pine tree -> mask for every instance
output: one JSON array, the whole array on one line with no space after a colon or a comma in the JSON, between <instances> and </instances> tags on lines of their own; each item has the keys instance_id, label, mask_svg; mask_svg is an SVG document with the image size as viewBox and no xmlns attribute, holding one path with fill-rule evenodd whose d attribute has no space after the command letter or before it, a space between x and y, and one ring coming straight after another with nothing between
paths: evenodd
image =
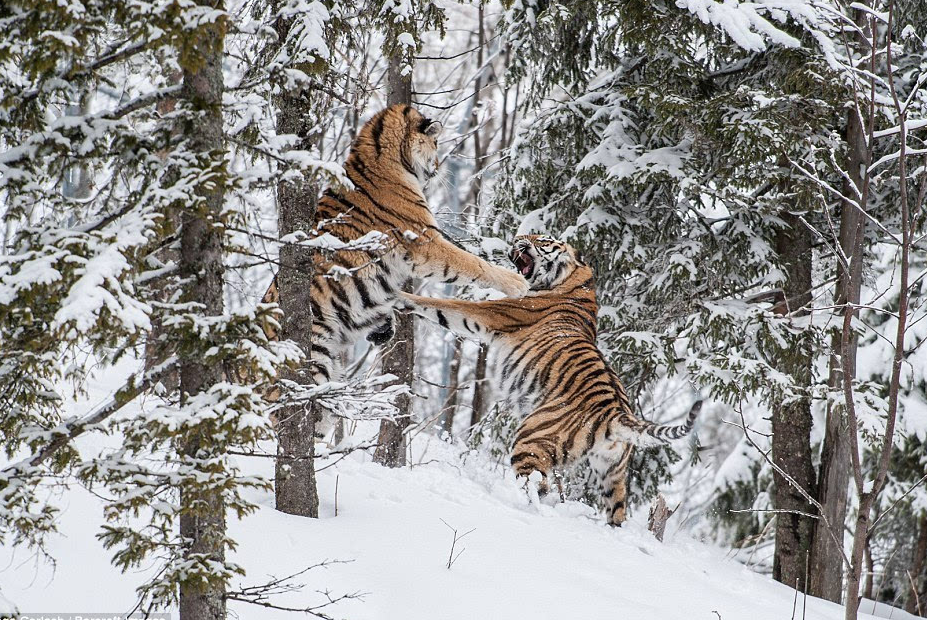
<instances>
[{"instance_id":1,"label":"pine tree","mask_svg":"<svg viewBox=\"0 0 927 620\"><path fill-rule=\"evenodd\" d=\"M381 3L376 1L372 9L385 30L384 52L388 59L387 78L387 105L401 104L412 105L414 54L421 48L421 34L426 28L443 28L443 14L432 1L398 3L393 0L386 0ZM411 420L411 397L407 394L401 394L397 402L398 412L393 419L386 418L382 420L375 458L377 462L392 467L403 466L406 461L406 446L405 431ZM394 317L394 335L390 350L383 360L383 373L395 375L399 383L412 386L415 355L415 335L413 319L409 313Z\"/></svg>"},{"instance_id":2,"label":"pine tree","mask_svg":"<svg viewBox=\"0 0 927 620\"><path fill-rule=\"evenodd\" d=\"M0 392L4 393L3 446L9 456L19 458L0 475L0 529L16 543L40 547L55 525L56 506L43 500L49 471L107 489L106 525L98 536L123 571L157 560L163 568L138 591L145 610L180 604L184 618L224 618L229 582L245 570L224 558L233 542L224 531L227 512L240 517L255 507L241 496L245 488L269 489L267 480L241 475L228 455L271 437L266 405L259 395L280 368L297 365L302 356L293 342L267 342L264 327L279 327L275 304L226 310L225 265L236 254L249 252L241 243L255 195L272 187L292 169L318 170L317 159L282 154L267 119L248 97L267 80L250 81L237 70L229 87L222 66L240 67L240 58L223 52L226 47L268 32L237 24L220 4L193 4L163 13L157 5L100 1L76 13L61 4L24 3L0 14L5 30L19 34L0 43L0 133L5 241L0 270ZM158 324L161 360L128 380L109 402L85 416L62 419L66 384L84 389L88 354L104 369L137 352ZM116 433L122 439L118 450L96 454L78 454L70 440L97 429ZM59 191L61 177L77 166L92 171L90 196L83 200ZM137 74L147 79L130 81L122 100L87 85L91 73L113 84ZM243 169L230 152L230 143L284 165ZM144 411L126 407L136 396L155 387L157 405ZM74 109L76 115L50 113L92 92L93 106ZM179 372L180 390L167 377ZM176 105L155 107L168 99Z\"/></svg>"},{"instance_id":3,"label":"pine tree","mask_svg":"<svg viewBox=\"0 0 927 620\"><path fill-rule=\"evenodd\" d=\"M222 113L222 98L225 85L221 67L227 23L222 18L202 27L187 43L199 61L183 69L182 87L178 97L190 107L181 124L181 134L187 137L194 165L179 174L200 176L192 186L192 205L184 204L180 226L181 245L178 269L182 280L180 301L188 310L198 309L207 321L221 318L224 312L223 287L224 258L221 222L224 203L224 135ZM186 547L183 560L198 566L178 579L180 616L187 620L223 620L226 616L225 581L216 577L213 567L225 565L226 529L226 508L224 495L219 488L204 488L196 475L210 470L212 462L223 457L222 451L215 451L213 440L218 429L212 421L194 425L178 439L181 466L189 469L192 475L180 481L179 533ZM202 349L194 347L179 354L180 408L186 408L204 394L213 393L223 380L221 366L209 363ZM199 10L223 10L222 1L200 5ZM228 395L221 395L219 402L225 401Z\"/></svg>"},{"instance_id":4,"label":"pine tree","mask_svg":"<svg viewBox=\"0 0 927 620\"><path fill-rule=\"evenodd\" d=\"M266 53L275 86L275 98L278 107L276 129L278 134L296 137L295 151L317 152L326 125L319 120L329 113L331 98L320 90L321 82L331 82L328 62L331 52L325 38L308 36L331 16L319 3L306 7L298 3L272 2L271 6L277 39ZM275 464L275 492L277 509L287 513L318 518L318 498L314 468L315 418L319 414L316 403L312 400L283 407L277 414L278 455ZM307 357L306 364L298 371L289 373L285 378L303 386L313 382L307 368L312 356L312 303L308 297L311 287L314 249L286 243L281 249L276 279L284 317L281 336L298 344ZM277 189L278 229L281 238L315 230L315 210L320 189L314 179L302 175L281 181ZM326 32L335 33L336 27L330 26Z\"/></svg>"},{"instance_id":5,"label":"pine tree","mask_svg":"<svg viewBox=\"0 0 927 620\"><path fill-rule=\"evenodd\" d=\"M564 235L588 254L597 278L603 334L599 341L641 407L650 387L683 371L710 396L739 408L750 393L783 403L807 400L808 376L793 379L781 360L783 350L808 350L816 331L800 315L809 290L783 267L788 263L807 274L808 249L795 256L780 255L787 237L804 234L797 227L813 196L813 186L791 170L787 163L833 143L832 108L820 98L820 76L833 88L826 63L801 48L801 40L818 32L806 14L742 15L735 6L712 4L708 15L639 1L614 6L582 1L511 11L508 34L516 60L512 77L524 77L532 86L525 105L535 119L513 145L501 205L524 214L520 231L543 230ZM789 313L777 312L774 291L789 288ZM655 455L638 455L632 468L640 472ZM652 473L665 477L664 466Z\"/></svg>"}]
</instances>

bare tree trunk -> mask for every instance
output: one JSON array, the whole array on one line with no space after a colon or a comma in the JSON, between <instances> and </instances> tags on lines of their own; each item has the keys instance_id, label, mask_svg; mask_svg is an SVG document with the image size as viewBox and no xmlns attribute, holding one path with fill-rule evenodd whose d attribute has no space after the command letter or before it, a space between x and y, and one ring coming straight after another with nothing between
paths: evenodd
<instances>
[{"instance_id":1,"label":"bare tree trunk","mask_svg":"<svg viewBox=\"0 0 927 620\"><path fill-rule=\"evenodd\" d=\"M824 515L833 528L838 541L842 544L847 513L847 499L851 466L848 423L845 410L829 401L818 481L818 499L824 509ZM825 520L817 520L815 528L811 557L810 582L810 595L840 603L843 587L843 563L842 552L826 529ZM869 162L869 152L861 116L854 107L848 114L847 142L849 147L848 173L854 188L845 183L844 194L850 196L863 189L862 168ZM835 334L832 338L828 387L831 394L842 391L844 381L854 381L856 369L857 336L850 332L848 346L844 347L841 334ZM839 242L845 256L854 258L862 252L866 221L853 205L843 201L841 208L839 235ZM843 316L849 311L850 305L859 303L861 279L848 271L839 260L837 266L837 280L834 304ZM851 262L854 271L862 268L862 259ZM844 368L850 372L848 376L844 374Z\"/></svg>"},{"instance_id":2,"label":"bare tree trunk","mask_svg":"<svg viewBox=\"0 0 927 620\"><path fill-rule=\"evenodd\" d=\"M71 197L78 199L87 199L90 195L92 176L92 171L86 163L80 162L71 166L65 175L62 185L62 196ZM89 81L83 87L84 91L78 103L67 106L66 111L67 115L82 116L89 114L93 91L92 85Z\"/></svg>"},{"instance_id":3,"label":"bare tree trunk","mask_svg":"<svg viewBox=\"0 0 927 620\"><path fill-rule=\"evenodd\" d=\"M319 416L318 408L311 403L285 406L279 413L276 428L278 442L275 466L275 499L277 511L317 519L319 502L314 465L315 425ZM314 383L308 366L312 357L312 306L310 298L314 273L313 266L314 250L285 244L280 251L280 267L276 277L280 303L283 314L281 337L296 342L306 356L306 363L298 370L285 373L285 378L305 386ZM281 237L300 231L310 231L314 229L319 187L308 179L302 178L297 181L280 183L277 188L278 232ZM319 138L313 119L313 92L306 87L293 91L284 91L278 97L277 134L294 134L300 139L296 149L309 150L316 146ZM286 41L292 20L279 18L274 25L279 41Z\"/></svg>"},{"instance_id":4,"label":"bare tree trunk","mask_svg":"<svg viewBox=\"0 0 927 620\"><path fill-rule=\"evenodd\" d=\"M318 497L314 467L314 430L318 413L315 406L311 403L286 406L279 412L276 427L278 443L275 467L275 497L277 510L290 514L318 518ZM313 274L313 249L288 245L281 248L277 283L283 315L281 337L296 342L307 357L306 364L296 371L286 372L285 378L307 386L313 382L308 366L312 353L312 306L310 302ZM317 202L317 186L306 179L293 183L281 183L277 190L279 235L284 236L300 230L309 231L313 229ZM300 139L299 149L311 148L313 127L310 120L308 95L288 94L281 96L277 122L278 133L296 134Z\"/></svg>"},{"instance_id":5,"label":"bare tree trunk","mask_svg":"<svg viewBox=\"0 0 927 620\"><path fill-rule=\"evenodd\" d=\"M453 434L453 427L459 399L460 370L463 342L459 338L455 340L453 354L449 369L449 379L446 398L442 408L440 419L440 425L441 429L449 434Z\"/></svg>"},{"instance_id":6,"label":"bare tree trunk","mask_svg":"<svg viewBox=\"0 0 927 620\"><path fill-rule=\"evenodd\" d=\"M479 350L474 376L474 389L470 427L472 428L485 418L487 405L486 400L486 387L488 348L486 344L481 344ZM479 225L480 209L480 200L482 185L482 174L484 167L485 150L480 138L480 133L477 129L474 133L474 155L475 167L471 192L474 218ZM484 56L483 52L486 36L484 24L484 7L481 3L478 10L478 19L479 23L478 34L477 66L482 68ZM474 92L473 127L477 128L476 106L480 99L483 80L483 76L479 75L475 81ZM505 139L505 130L506 112L503 108L502 126L503 144Z\"/></svg>"},{"instance_id":7,"label":"bare tree trunk","mask_svg":"<svg viewBox=\"0 0 927 620\"><path fill-rule=\"evenodd\" d=\"M869 492L863 494L860 498L859 510L855 521L853 543L850 558L850 566L847 576L845 595L845 620L857 620L860 599L859 594L863 564L865 560L865 549L870 521L870 515L876 493Z\"/></svg>"},{"instance_id":8,"label":"bare tree trunk","mask_svg":"<svg viewBox=\"0 0 927 620\"><path fill-rule=\"evenodd\" d=\"M917 583L921 580L927 561L927 513L924 513L919 520L919 532L915 551L909 571L911 581L910 588L910 593L905 604L905 611L912 614L918 613L920 616L927 605L927 601L920 600L917 588ZM920 609L918 609L918 602L920 602Z\"/></svg>"},{"instance_id":9,"label":"bare tree trunk","mask_svg":"<svg viewBox=\"0 0 927 620\"><path fill-rule=\"evenodd\" d=\"M411 400L409 395L403 394L397 400L398 413L395 419L383 419L381 423L377 448L373 457L376 462L389 467L400 467L406 464L406 451L405 430L411 422ZM414 326L412 314L407 313L399 313L394 318L395 333L392 346L383 361L383 372L395 375L400 383L412 386L414 363ZM399 103L411 104L411 75L402 76L401 72L402 62L399 57L390 57L387 75L388 85L387 104L391 105ZM411 281L403 288L407 292L412 292Z\"/></svg>"},{"instance_id":10,"label":"bare tree trunk","mask_svg":"<svg viewBox=\"0 0 927 620\"><path fill-rule=\"evenodd\" d=\"M810 552L814 528L814 519L797 513L814 513L814 508L795 487L774 470L774 505L777 510L792 512L779 512L776 516L775 545L773 577L784 584L805 591L806 558ZM808 492L813 495L815 485L811 443L811 402L807 392L799 398L774 404L772 422L772 457L774 462ZM812 274L812 235L797 215L784 211L779 215L786 224L777 235L775 244L785 272L784 301L776 307L776 313L793 317L808 314L804 307L811 302ZM790 376L801 391L810 389L812 378L812 358L809 350L795 347L779 351L778 369Z\"/></svg>"},{"instance_id":11,"label":"bare tree trunk","mask_svg":"<svg viewBox=\"0 0 927 620\"><path fill-rule=\"evenodd\" d=\"M858 425L851 384L844 383L844 394L850 425L850 450L853 466L852 472L859 500L845 598L845 620L856 620L859 602L858 596L865 545L871 534L873 508L887 478L894 442L894 434L898 411L902 368L905 356L904 344L908 319L910 291L910 258L912 246L912 213L919 213L923 204L927 184L922 184L912 209L908 193L906 107L903 107L895 88L892 49L892 34L894 11L894 3L888 3L885 54L888 85L899 124L900 147L898 153L899 200L900 212L900 250L898 306L891 376L888 386L887 413L879 454L873 477L863 473L858 438ZM861 279L862 247L862 224L860 224L857 242L858 254L853 257L851 280L858 286ZM869 23L871 58L870 72L875 75L877 34L874 16L863 16ZM870 145L865 163L865 173L860 202L864 210L869 190L869 169L872 153ZM846 349L854 309L848 308L844 323L843 351ZM871 146L873 138L873 117L870 113L867 141ZM874 80L869 104L874 106Z\"/></svg>"},{"instance_id":12,"label":"bare tree trunk","mask_svg":"<svg viewBox=\"0 0 927 620\"><path fill-rule=\"evenodd\" d=\"M485 419L487 407L486 387L488 350L487 345L481 343L478 355L475 371L474 393L472 403L472 411L470 424L472 428L482 420Z\"/></svg>"},{"instance_id":13,"label":"bare tree trunk","mask_svg":"<svg viewBox=\"0 0 927 620\"><path fill-rule=\"evenodd\" d=\"M223 315L223 258L222 233L212 222L221 219L225 190L220 182L196 189L203 201L196 212L185 211L181 220L180 274L186 283L184 290L185 301L200 303L206 316ZM224 87L222 69L224 25L221 21L203 27L205 33L198 33L198 64L195 70L184 69L181 96L196 111L196 118L185 127L185 134L195 152L211 158L224 146L221 106ZM226 526L224 501L221 490L190 489L183 485L180 491L180 535L188 543L183 552L188 556L206 557L219 564L224 563ZM224 587L182 581L179 596L180 617L184 620L226 620L226 608ZM188 355L181 357L180 370L181 403L222 380L221 369ZM179 448L185 457L199 458L210 449L210 438L191 433L182 438ZM209 6L222 10L222 1Z\"/></svg>"}]
</instances>

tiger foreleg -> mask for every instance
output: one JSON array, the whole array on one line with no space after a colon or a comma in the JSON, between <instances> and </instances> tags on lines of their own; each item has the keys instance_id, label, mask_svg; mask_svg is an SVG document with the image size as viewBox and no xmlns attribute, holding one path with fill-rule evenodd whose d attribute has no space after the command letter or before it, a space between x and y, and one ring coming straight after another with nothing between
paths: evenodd
<instances>
[{"instance_id":1,"label":"tiger foreleg","mask_svg":"<svg viewBox=\"0 0 927 620\"><path fill-rule=\"evenodd\" d=\"M428 231L408 243L407 248L410 255L414 276L432 280L436 279L446 283L462 285L476 284L498 290L511 297L522 297L530 290L527 282L519 273L492 264L456 246L434 231Z\"/></svg>"}]
</instances>

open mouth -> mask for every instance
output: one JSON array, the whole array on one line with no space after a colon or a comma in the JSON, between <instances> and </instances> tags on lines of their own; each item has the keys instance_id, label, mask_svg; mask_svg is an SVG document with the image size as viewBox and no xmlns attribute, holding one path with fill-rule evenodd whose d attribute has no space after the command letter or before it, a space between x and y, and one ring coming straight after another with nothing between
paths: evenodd
<instances>
[{"instance_id":1,"label":"open mouth","mask_svg":"<svg viewBox=\"0 0 927 620\"><path fill-rule=\"evenodd\" d=\"M534 270L535 265L535 261L527 252L523 252L516 248L512 252L510 257L519 273L526 278L530 278Z\"/></svg>"}]
</instances>

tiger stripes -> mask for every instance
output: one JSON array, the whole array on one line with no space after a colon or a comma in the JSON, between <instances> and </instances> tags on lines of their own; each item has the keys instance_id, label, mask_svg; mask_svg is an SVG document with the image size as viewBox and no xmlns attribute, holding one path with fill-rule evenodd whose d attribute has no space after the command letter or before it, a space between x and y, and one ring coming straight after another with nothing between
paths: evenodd
<instances>
[{"instance_id":1,"label":"tiger stripes","mask_svg":"<svg viewBox=\"0 0 927 620\"><path fill-rule=\"evenodd\" d=\"M626 518L627 471L634 446L659 445L687 435L693 427L700 408L700 401L692 408L684 424L677 426L658 425L635 416L623 386L596 345L596 320L598 309L592 270L579 259L573 247L549 237L532 235L515 238L510 256L519 272L527 279L532 291L524 298L477 302L438 299L402 294L413 311L461 335L473 336L489 344L498 387L523 420L516 432L510 462L518 475L527 478L534 472L540 472L539 493L547 493L552 471L567 468L586 456L598 479L599 491L611 525L619 526Z\"/></svg>"},{"instance_id":2,"label":"tiger stripes","mask_svg":"<svg viewBox=\"0 0 927 620\"><path fill-rule=\"evenodd\" d=\"M311 380L317 384L341 379L340 357L362 336L381 343L390 337L389 321L401 287L412 277L462 285L477 283L516 297L528 291L526 280L515 272L491 264L453 244L442 234L424 196L423 185L437 171L437 138L442 129L441 123L428 119L413 107L401 104L385 108L368 121L359 132L343 170L354 187L347 189L328 188L319 200L314 223L319 234L328 233L345 242L356 241L374 230L385 234L384 246L375 250L350 249L314 254L312 285L303 294L312 311L312 345L307 362ZM279 300L276 278L261 301L272 302ZM316 434L325 435L333 424L327 412Z\"/></svg>"}]
</instances>

